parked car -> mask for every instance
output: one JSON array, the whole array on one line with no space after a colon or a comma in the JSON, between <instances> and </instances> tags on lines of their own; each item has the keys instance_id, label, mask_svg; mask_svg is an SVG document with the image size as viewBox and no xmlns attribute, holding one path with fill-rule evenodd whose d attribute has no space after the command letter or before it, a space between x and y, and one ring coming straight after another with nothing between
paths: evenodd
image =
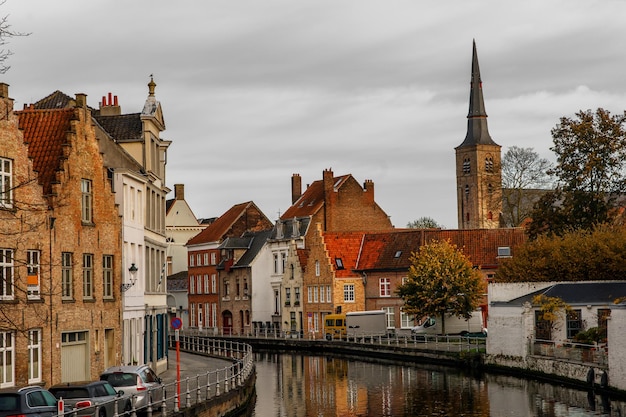
<instances>
[{"instance_id":1,"label":"parked car","mask_svg":"<svg viewBox=\"0 0 626 417\"><path fill-rule=\"evenodd\" d=\"M47 390L39 386L29 386L21 388L9 388L0 390L0 417L17 416L27 416L50 417L57 414L57 399Z\"/></svg>"},{"instance_id":2,"label":"parked car","mask_svg":"<svg viewBox=\"0 0 626 417\"><path fill-rule=\"evenodd\" d=\"M131 411L131 399L122 390L118 391L106 381L93 381L91 382L73 382L60 384L50 387L49 390L57 399L63 399L66 411L70 408L79 416L104 417L112 417L116 415L122 415Z\"/></svg>"},{"instance_id":3,"label":"parked car","mask_svg":"<svg viewBox=\"0 0 626 417\"><path fill-rule=\"evenodd\" d=\"M130 365L128 366L117 366L109 368L100 375L100 380L107 381L115 388L124 390L125 394L134 398L134 405L137 410L145 409L150 403L155 410L160 408L163 395L163 385L161 380L153 370L147 365Z\"/></svg>"}]
</instances>

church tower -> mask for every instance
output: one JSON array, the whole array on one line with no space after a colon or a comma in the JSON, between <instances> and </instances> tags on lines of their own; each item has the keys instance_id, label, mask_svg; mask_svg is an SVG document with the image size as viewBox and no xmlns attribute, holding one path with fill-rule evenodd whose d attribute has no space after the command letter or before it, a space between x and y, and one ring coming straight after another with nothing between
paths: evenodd
<instances>
[{"instance_id":1,"label":"church tower","mask_svg":"<svg viewBox=\"0 0 626 417\"><path fill-rule=\"evenodd\" d=\"M463 142L456 149L456 162L458 225L458 229L485 229L498 228L500 215L502 211L501 150L501 146L495 143L489 134L476 47L474 40L473 49L472 66L467 134Z\"/></svg>"}]
</instances>

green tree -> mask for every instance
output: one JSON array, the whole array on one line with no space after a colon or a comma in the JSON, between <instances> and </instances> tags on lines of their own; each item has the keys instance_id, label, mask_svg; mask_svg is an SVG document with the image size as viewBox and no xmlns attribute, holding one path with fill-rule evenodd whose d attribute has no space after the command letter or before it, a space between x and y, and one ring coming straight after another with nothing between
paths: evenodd
<instances>
[{"instance_id":1,"label":"green tree","mask_svg":"<svg viewBox=\"0 0 626 417\"><path fill-rule=\"evenodd\" d=\"M576 230L564 233L563 236L550 236L544 235L517 247L513 258L501 259L501 263L493 279L496 282L537 282L560 281L617 280L622 280L626 273L626 227L619 225L612 226L602 225L592 230Z\"/></svg>"},{"instance_id":2,"label":"green tree","mask_svg":"<svg viewBox=\"0 0 626 417\"><path fill-rule=\"evenodd\" d=\"M433 316L442 318L442 330L445 334L445 316L449 315L469 319L480 303L484 292L484 287L481 275L473 266L469 259L454 245L447 241L434 241L420 247L418 251L411 256L411 261L406 282L398 288L397 292L404 301L404 312L419 317Z\"/></svg>"},{"instance_id":3,"label":"green tree","mask_svg":"<svg viewBox=\"0 0 626 417\"><path fill-rule=\"evenodd\" d=\"M414 229L431 228L443 228L443 226L439 225L436 220L430 217L424 216L408 223L406 227Z\"/></svg>"},{"instance_id":4,"label":"green tree","mask_svg":"<svg viewBox=\"0 0 626 417\"><path fill-rule=\"evenodd\" d=\"M553 168L553 164L545 158L541 158L532 148L522 148L514 146L507 150L502 159L502 179L503 217L506 224L513 227L519 226L532 212L534 202L543 194L542 190L553 188L554 177L547 173Z\"/></svg>"},{"instance_id":5,"label":"green tree","mask_svg":"<svg viewBox=\"0 0 626 417\"><path fill-rule=\"evenodd\" d=\"M616 206L616 200L626 189L626 130L624 126L626 114L614 115L599 107L594 113L590 110L576 112L576 118L562 117L559 124L551 131L554 145L551 149L557 156L557 165L549 172L557 177L558 183L556 190L543 198L533 211L529 233L532 239L543 233L560 235L568 230L577 229L590 229L599 224L609 221Z\"/></svg>"}]
</instances>

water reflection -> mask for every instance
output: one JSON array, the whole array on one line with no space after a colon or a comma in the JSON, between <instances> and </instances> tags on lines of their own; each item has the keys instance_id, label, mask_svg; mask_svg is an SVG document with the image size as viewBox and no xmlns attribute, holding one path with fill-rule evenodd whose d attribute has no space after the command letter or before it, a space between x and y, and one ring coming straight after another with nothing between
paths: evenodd
<instances>
[{"instance_id":1,"label":"water reflection","mask_svg":"<svg viewBox=\"0 0 626 417\"><path fill-rule=\"evenodd\" d=\"M257 375L257 400L251 415L255 417L285 416L292 417L408 416L519 417L576 417L599 416L609 417L626 416L626 403L594 394L539 382L498 375L472 375L457 369L425 365L406 365L386 364L311 355L258 353L256 357Z\"/></svg>"}]
</instances>

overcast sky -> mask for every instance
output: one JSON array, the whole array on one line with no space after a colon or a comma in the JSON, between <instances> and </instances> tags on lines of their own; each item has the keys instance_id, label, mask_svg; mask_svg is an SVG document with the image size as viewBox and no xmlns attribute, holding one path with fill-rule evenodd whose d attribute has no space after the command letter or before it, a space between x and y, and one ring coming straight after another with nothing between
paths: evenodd
<instances>
[{"instance_id":1,"label":"overcast sky","mask_svg":"<svg viewBox=\"0 0 626 417\"><path fill-rule=\"evenodd\" d=\"M273 221L291 205L291 174L300 173L304 185L321 179L323 170L331 167L336 175L352 174L361 185L367 179L374 180L376 200L398 228L422 216L431 217L447 228L457 228L454 149L466 136L472 44L476 39L490 134L505 152L510 146L529 147L554 162L550 131L562 116L572 116L579 110L604 108L616 114L626 110L626 1L502 1L234 0L170 1L159 0L7 0L0 8L14 31L29 32L30 36L10 39L10 69L0 80L9 84L17 110L59 89L67 94L86 93L90 107L98 107L103 94L117 94L123 113L140 112L146 99L150 74L154 74L157 98L162 104L167 129L161 137L173 141L168 151L167 186L184 183L186 199L197 217L218 217L233 205L252 200Z\"/></svg>"}]
</instances>

